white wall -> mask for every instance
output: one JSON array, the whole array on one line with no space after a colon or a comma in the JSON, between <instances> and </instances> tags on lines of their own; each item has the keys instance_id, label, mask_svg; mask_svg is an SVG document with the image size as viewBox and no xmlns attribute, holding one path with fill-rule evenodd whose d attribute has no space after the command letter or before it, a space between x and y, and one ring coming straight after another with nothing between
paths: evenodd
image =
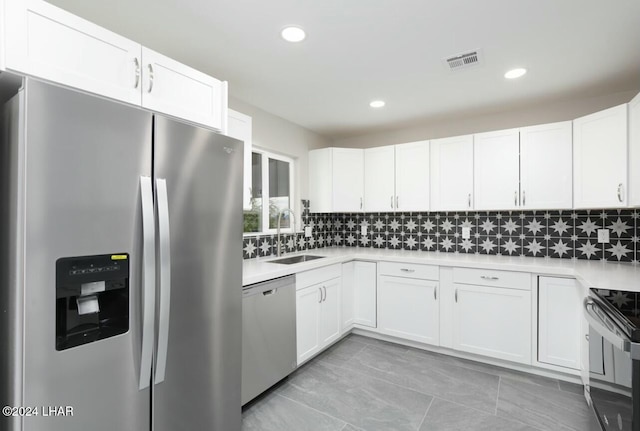
<instances>
[{"instance_id":1,"label":"white wall","mask_svg":"<svg viewBox=\"0 0 640 431\"><path fill-rule=\"evenodd\" d=\"M604 96L585 98L552 103L541 103L525 108L501 112L496 112L479 116L451 116L445 119L420 122L390 130L374 132L355 136L335 139L332 146L362 148L396 144L400 143L462 135L569 120L630 101L638 91L629 91Z\"/></svg>"},{"instance_id":2,"label":"white wall","mask_svg":"<svg viewBox=\"0 0 640 431\"><path fill-rule=\"evenodd\" d=\"M277 153L295 158L294 201L294 211L299 222L301 212L300 199L308 199L308 151L313 149L331 146L331 140L282 118L269 113L248 103L229 97L229 104L230 108L252 117L252 142L254 146ZM302 225L298 222L297 227Z\"/></svg>"}]
</instances>

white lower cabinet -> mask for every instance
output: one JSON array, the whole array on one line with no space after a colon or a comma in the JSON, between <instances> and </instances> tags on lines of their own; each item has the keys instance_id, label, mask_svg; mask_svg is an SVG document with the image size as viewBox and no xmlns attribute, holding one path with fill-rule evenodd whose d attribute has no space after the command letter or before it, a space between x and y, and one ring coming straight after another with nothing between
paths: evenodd
<instances>
[{"instance_id":1,"label":"white lower cabinet","mask_svg":"<svg viewBox=\"0 0 640 431\"><path fill-rule=\"evenodd\" d=\"M381 275L379 279L378 290L378 332L396 337L433 345L439 345L439 322L438 281L416 279Z\"/></svg>"},{"instance_id":2,"label":"white lower cabinet","mask_svg":"<svg viewBox=\"0 0 640 431\"><path fill-rule=\"evenodd\" d=\"M320 350L320 329L319 325L320 319L320 302L322 295L321 289L317 286L312 286L296 292L296 314L297 362L299 364L310 357Z\"/></svg>"},{"instance_id":3,"label":"white lower cabinet","mask_svg":"<svg viewBox=\"0 0 640 431\"><path fill-rule=\"evenodd\" d=\"M345 333L349 331L356 325L369 328L374 328L377 326L376 321L376 283L377 265L375 262L353 261L342 264L342 325L341 332Z\"/></svg>"},{"instance_id":4,"label":"white lower cabinet","mask_svg":"<svg viewBox=\"0 0 640 431\"><path fill-rule=\"evenodd\" d=\"M300 364L316 354L329 344L339 338L341 323L341 291L341 278L335 278L296 291L296 318L297 340L297 363Z\"/></svg>"},{"instance_id":5,"label":"white lower cabinet","mask_svg":"<svg viewBox=\"0 0 640 431\"><path fill-rule=\"evenodd\" d=\"M518 289L454 283L453 332L453 347L457 350L525 364L531 364L531 291Z\"/></svg>"},{"instance_id":6,"label":"white lower cabinet","mask_svg":"<svg viewBox=\"0 0 640 431\"><path fill-rule=\"evenodd\" d=\"M582 333L582 290L576 280L564 278L538 277L538 362L579 370L580 366Z\"/></svg>"}]
</instances>

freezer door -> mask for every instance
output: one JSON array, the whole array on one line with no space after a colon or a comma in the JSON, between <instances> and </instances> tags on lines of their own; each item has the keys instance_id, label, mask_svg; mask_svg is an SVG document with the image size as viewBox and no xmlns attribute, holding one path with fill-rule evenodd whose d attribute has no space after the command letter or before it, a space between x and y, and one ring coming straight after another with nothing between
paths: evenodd
<instances>
[{"instance_id":1,"label":"freezer door","mask_svg":"<svg viewBox=\"0 0 640 431\"><path fill-rule=\"evenodd\" d=\"M150 430L150 388L139 390L141 339L141 256L142 243L141 176L151 176L152 144L152 115L141 110L29 79L26 86L26 166L24 282L24 406L45 406L38 417L24 418L24 431L77 431ZM74 280L88 280L96 275L78 274L79 268L95 271L100 267L104 269L106 277L117 281L106 287L116 289L101 299L92 300L93 293L99 297L102 284L85 284L82 301L70 299L81 291ZM49 406L68 406L73 408L73 416L42 415L50 413ZM96 320L93 307L100 307L101 316L113 316L114 320L100 322L100 331L90 325ZM115 291L123 287L124 279L128 280L128 300ZM93 256L94 258L74 261L65 258ZM79 317L78 312L83 305L86 313ZM128 309L128 325L122 320ZM67 317L61 321L58 311ZM58 289L63 285L72 290Z\"/></svg>"},{"instance_id":2,"label":"freezer door","mask_svg":"<svg viewBox=\"0 0 640 431\"><path fill-rule=\"evenodd\" d=\"M162 117L154 116L154 172L157 190L158 218L162 217L166 200L169 229L158 229L171 232L168 243L161 232L158 238L160 255L164 244L169 246L170 271L159 270L158 342L156 383L153 390L154 431L196 430L219 431L239 431L241 426L241 362L242 222L243 144L239 141ZM163 290L170 288L170 307L162 305ZM170 284L162 279L162 272L170 272ZM162 327L168 328L167 342L163 343ZM166 180L166 197L162 192Z\"/></svg>"}]
</instances>

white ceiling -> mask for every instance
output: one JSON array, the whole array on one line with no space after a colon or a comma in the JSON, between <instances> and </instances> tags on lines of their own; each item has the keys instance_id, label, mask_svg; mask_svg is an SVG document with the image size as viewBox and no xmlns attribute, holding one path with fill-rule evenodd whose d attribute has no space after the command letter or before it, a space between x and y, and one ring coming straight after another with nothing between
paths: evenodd
<instances>
[{"instance_id":1,"label":"white ceiling","mask_svg":"<svg viewBox=\"0 0 640 431\"><path fill-rule=\"evenodd\" d=\"M419 122L483 113L572 98L595 96L640 88L640 1L636 0L395 0L112 0L108 1L52 0L48 1L229 83L230 95L331 138L337 138ZM444 66L443 57L478 48L483 51L482 65L452 73ZM278 34L286 24L297 24L307 31L307 39L298 45L284 42ZM526 67L530 72L520 80L508 81L503 78L504 71L517 66ZM385 99L387 107L375 110L367 106L371 99Z\"/></svg>"}]
</instances>

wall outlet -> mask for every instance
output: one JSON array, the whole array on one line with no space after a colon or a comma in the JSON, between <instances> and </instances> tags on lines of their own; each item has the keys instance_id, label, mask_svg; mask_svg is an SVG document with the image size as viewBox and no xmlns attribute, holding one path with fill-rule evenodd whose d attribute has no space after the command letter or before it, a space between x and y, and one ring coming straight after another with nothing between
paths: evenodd
<instances>
[{"instance_id":1,"label":"wall outlet","mask_svg":"<svg viewBox=\"0 0 640 431\"><path fill-rule=\"evenodd\" d=\"M603 243L608 244L610 241L609 229L600 229L597 231L598 235L598 243Z\"/></svg>"},{"instance_id":2,"label":"wall outlet","mask_svg":"<svg viewBox=\"0 0 640 431\"><path fill-rule=\"evenodd\" d=\"M367 234L368 229L366 225L362 225L364 226L361 226L361 234L362 236L366 236Z\"/></svg>"},{"instance_id":3,"label":"wall outlet","mask_svg":"<svg viewBox=\"0 0 640 431\"><path fill-rule=\"evenodd\" d=\"M471 233L471 228L467 227L463 227L462 230L462 239L470 239Z\"/></svg>"},{"instance_id":4,"label":"wall outlet","mask_svg":"<svg viewBox=\"0 0 640 431\"><path fill-rule=\"evenodd\" d=\"M312 227L308 226L307 225L304 229L304 234L306 238L312 237Z\"/></svg>"}]
</instances>

